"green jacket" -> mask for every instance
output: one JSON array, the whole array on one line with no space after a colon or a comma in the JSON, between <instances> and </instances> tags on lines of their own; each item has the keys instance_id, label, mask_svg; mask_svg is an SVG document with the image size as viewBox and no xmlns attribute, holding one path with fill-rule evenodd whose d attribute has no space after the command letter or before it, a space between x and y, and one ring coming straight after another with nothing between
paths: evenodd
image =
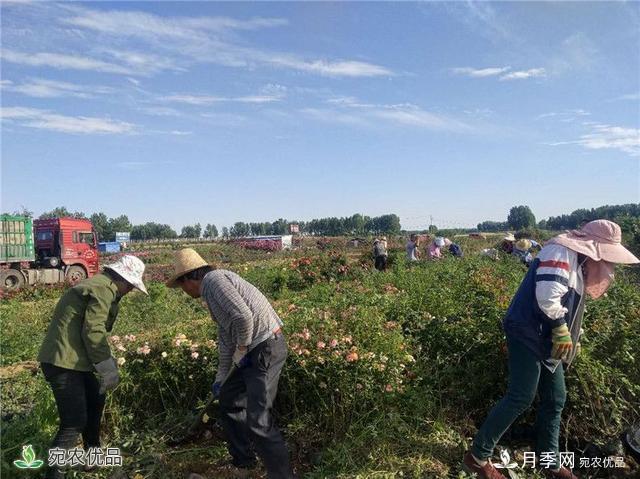
<instances>
[{"instance_id":1,"label":"green jacket","mask_svg":"<svg viewBox=\"0 0 640 479\"><path fill-rule=\"evenodd\" d=\"M93 365L111 357L111 352L107 339L107 332L110 332L118 313L120 299L117 295L117 286L106 274L98 274L79 283L66 291L57 304L38 356L38 362L53 364L60 367L80 371L94 371Z\"/></svg>"}]
</instances>

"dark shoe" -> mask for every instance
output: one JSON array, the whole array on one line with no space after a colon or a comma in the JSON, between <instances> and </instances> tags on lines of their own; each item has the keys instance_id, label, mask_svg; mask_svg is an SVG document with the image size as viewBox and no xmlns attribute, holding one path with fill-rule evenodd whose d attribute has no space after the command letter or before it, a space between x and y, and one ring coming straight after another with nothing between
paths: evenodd
<instances>
[{"instance_id":1,"label":"dark shoe","mask_svg":"<svg viewBox=\"0 0 640 479\"><path fill-rule=\"evenodd\" d=\"M463 461L463 469L467 472L472 474L476 474L478 478L485 479L506 479L504 475L503 475L488 461L484 466L480 466L475 460L470 451L467 451L464 456Z\"/></svg>"},{"instance_id":2,"label":"dark shoe","mask_svg":"<svg viewBox=\"0 0 640 479\"><path fill-rule=\"evenodd\" d=\"M558 470L554 470L547 468L542 468L542 472L545 477L552 479L579 479L575 474L573 474L571 470L563 466Z\"/></svg>"}]
</instances>

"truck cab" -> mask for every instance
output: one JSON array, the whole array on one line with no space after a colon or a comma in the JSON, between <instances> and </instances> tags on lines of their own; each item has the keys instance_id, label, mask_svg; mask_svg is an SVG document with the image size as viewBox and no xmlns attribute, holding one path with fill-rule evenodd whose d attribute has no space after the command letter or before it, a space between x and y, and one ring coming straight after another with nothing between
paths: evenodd
<instances>
[{"instance_id":1,"label":"truck cab","mask_svg":"<svg viewBox=\"0 0 640 479\"><path fill-rule=\"evenodd\" d=\"M73 284L97 273L99 268L99 263L96 233L90 221L83 219L64 218L34 220L36 260L41 267L64 269L66 280Z\"/></svg>"}]
</instances>

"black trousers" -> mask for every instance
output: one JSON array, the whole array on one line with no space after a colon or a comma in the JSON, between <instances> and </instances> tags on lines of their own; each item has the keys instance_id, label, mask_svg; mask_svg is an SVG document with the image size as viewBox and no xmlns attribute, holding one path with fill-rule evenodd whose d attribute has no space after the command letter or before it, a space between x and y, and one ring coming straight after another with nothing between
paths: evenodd
<instances>
[{"instance_id":1,"label":"black trousers","mask_svg":"<svg viewBox=\"0 0 640 479\"><path fill-rule=\"evenodd\" d=\"M385 256L376 256L375 259L375 268L380 271L384 271L386 269L387 261L387 257Z\"/></svg>"},{"instance_id":2,"label":"black trousers","mask_svg":"<svg viewBox=\"0 0 640 479\"><path fill-rule=\"evenodd\" d=\"M269 479L288 479L293 477L290 467L288 450L285 442L273 419L272 408L277 392L279 378L287 356L287 346L284 337L279 333L261 343L249 352L250 365L234 373L223 385L220 392L220 408L221 422L227 438L229 451L236 466L249 465L255 462L254 450L263 461Z\"/></svg>"},{"instance_id":3,"label":"black trousers","mask_svg":"<svg viewBox=\"0 0 640 479\"><path fill-rule=\"evenodd\" d=\"M60 420L59 429L50 448L70 449L76 447L79 437L81 433L85 450L95 447L100 448L100 425L105 403L105 394L99 394L99 382L94 373L78 371L63 368L47 363L42 363L41 367L45 377L53 392ZM47 477L58 477L55 470L50 469Z\"/></svg>"}]
</instances>

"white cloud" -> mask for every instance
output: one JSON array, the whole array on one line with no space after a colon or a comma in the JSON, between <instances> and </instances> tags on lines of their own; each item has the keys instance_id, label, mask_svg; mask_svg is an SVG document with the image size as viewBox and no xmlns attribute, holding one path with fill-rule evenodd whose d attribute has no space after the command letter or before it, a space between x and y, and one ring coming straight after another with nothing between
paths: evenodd
<instances>
[{"instance_id":1,"label":"white cloud","mask_svg":"<svg viewBox=\"0 0 640 479\"><path fill-rule=\"evenodd\" d=\"M491 2L481 1L469 1L435 2L423 2L425 14L432 17L432 9L436 7L442 8L447 12L455 19L465 24L466 29L472 28L479 34L484 36L497 43L504 43L505 40L511 40L512 36L507 27L511 27L512 22L506 21L496 11Z\"/></svg>"},{"instance_id":2,"label":"white cloud","mask_svg":"<svg viewBox=\"0 0 640 479\"><path fill-rule=\"evenodd\" d=\"M142 107L138 109L145 114L156 116L181 116L182 114L181 112L173 108L168 107L151 106L147 107Z\"/></svg>"},{"instance_id":3,"label":"white cloud","mask_svg":"<svg viewBox=\"0 0 640 479\"><path fill-rule=\"evenodd\" d=\"M45 79L34 78L21 84L17 84L10 81L2 84L2 88L6 90L23 94L28 96L40 98L74 97L81 98L92 98L99 94L105 94L112 93L113 89L108 87L96 85L88 86Z\"/></svg>"},{"instance_id":4,"label":"white cloud","mask_svg":"<svg viewBox=\"0 0 640 479\"><path fill-rule=\"evenodd\" d=\"M640 129L590 123L592 130L588 133L582 135L576 140L564 141L549 143L550 146L571 145L579 145L585 148L594 150L609 149L618 150L633 156L640 156Z\"/></svg>"},{"instance_id":5,"label":"white cloud","mask_svg":"<svg viewBox=\"0 0 640 479\"><path fill-rule=\"evenodd\" d=\"M620 127L605 125L597 125L592 132L581 137L580 144L590 149L616 149L636 156L640 155L640 129Z\"/></svg>"},{"instance_id":6,"label":"white cloud","mask_svg":"<svg viewBox=\"0 0 640 479\"><path fill-rule=\"evenodd\" d=\"M206 95L198 95L178 94L160 97L159 101L168 102L183 103L191 105L196 105L201 106L210 105L214 103L222 101L222 98L214 96Z\"/></svg>"},{"instance_id":7,"label":"white cloud","mask_svg":"<svg viewBox=\"0 0 640 479\"><path fill-rule=\"evenodd\" d=\"M262 104L276 102L282 100L286 95L286 87L279 85L275 85L269 84L262 88L259 94L234 97L226 97L210 95L176 94L160 97L157 101L166 102L181 103L199 106L208 106L216 103L229 102Z\"/></svg>"},{"instance_id":8,"label":"white cloud","mask_svg":"<svg viewBox=\"0 0 640 479\"><path fill-rule=\"evenodd\" d=\"M88 57L47 52L29 53L24 53L4 48L1 52L2 59L9 62L38 67L46 66L51 68L81 70L120 74L133 74L136 73L129 68L123 66L94 59Z\"/></svg>"},{"instance_id":9,"label":"white cloud","mask_svg":"<svg viewBox=\"0 0 640 479\"><path fill-rule=\"evenodd\" d=\"M613 99L608 101L639 101L640 99L640 92L636 92L638 93L634 93L622 95Z\"/></svg>"},{"instance_id":10,"label":"white cloud","mask_svg":"<svg viewBox=\"0 0 640 479\"><path fill-rule=\"evenodd\" d=\"M548 65L549 72L554 75L571 74L575 75L578 70L590 70L596 66L605 64L606 60L592 40L583 33L575 33L563 40L561 44L554 49L555 53L549 58Z\"/></svg>"},{"instance_id":11,"label":"white cloud","mask_svg":"<svg viewBox=\"0 0 640 479\"><path fill-rule=\"evenodd\" d=\"M406 126L431 130L452 131L461 132L473 130L470 126L453 118L427 111L413 104L378 104L364 103L353 97L339 97L330 99L326 102L335 107L323 109L313 108L302 109L303 113L315 119L331 123L338 123L362 126L374 127L382 122L398 126Z\"/></svg>"},{"instance_id":12,"label":"white cloud","mask_svg":"<svg viewBox=\"0 0 640 479\"><path fill-rule=\"evenodd\" d=\"M257 56L267 63L278 66L287 67L292 69L334 77L361 77L392 76L393 72L386 68L381 66L369 63L357 61L327 61L323 60L307 61L297 57L291 56L261 54Z\"/></svg>"},{"instance_id":13,"label":"white cloud","mask_svg":"<svg viewBox=\"0 0 640 479\"><path fill-rule=\"evenodd\" d=\"M174 71L187 71L184 67L178 66L176 60L165 55L160 55L144 53L127 50L107 49L103 49L104 53L127 65L127 67L139 74L147 75L167 70Z\"/></svg>"},{"instance_id":14,"label":"white cloud","mask_svg":"<svg viewBox=\"0 0 640 479\"><path fill-rule=\"evenodd\" d=\"M453 68L450 70L453 74L466 76L473 78L481 78L494 77L499 76L500 81L508 80L525 79L537 77L542 77L546 76L546 72L545 68L534 68L526 70L512 71L510 66L503 67L490 67L486 68L460 67Z\"/></svg>"},{"instance_id":15,"label":"white cloud","mask_svg":"<svg viewBox=\"0 0 640 479\"><path fill-rule=\"evenodd\" d=\"M532 78L539 77L546 77L546 70L543 68L534 68L528 70L514 71L501 76L500 79L501 81L508 80L515 80Z\"/></svg>"},{"instance_id":16,"label":"white cloud","mask_svg":"<svg viewBox=\"0 0 640 479\"><path fill-rule=\"evenodd\" d=\"M26 127L56 131L64 133L81 134L126 134L135 132L136 126L130 123L103 118L76 116L75 117L62 115L43 110L23 107L8 107L1 109L1 116L3 120L15 121L20 125Z\"/></svg>"},{"instance_id":17,"label":"white cloud","mask_svg":"<svg viewBox=\"0 0 640 479\"><path fill-rule=\"evenodd\" d=\"M239 45L238 39L234 36L229 35L229 31L251 30L270 27L280 27L288 24L287 20L280 18L256 18L242 20L225 17L165 17L148 13L132 11L99 11L73 6L66 6L71 15L60 19L62 23L96 31L120 41L126 37L134 37L144 41L159 51L169 52L174 58L163 58L168 63L161 68L176 68L177 58L181 58L183 63L213 63L230 67L254 68L258 66L268 66L291 69L330 77L365 77L388 76L394 73L382 66L362 61L342 60L309 59L292 54L268 51ZM138 66L137 57L122 56L118 59L125 61L130 68ZM150 64L146 61L142 61L145 67Z\"/></svg>"},{"instance_id":18,"label":"white cloud","mask_svg":"<svg viewBox=\"0 0 640 479\"><path fill-rule=\"evenodd\" d=\"M459 67L451 69L454 74L467 76L477 78L496 76L504 73L511 68L507 66L505 67L492 67L480 69L476 69L471 67Z\"/></svg>"},{"instance_id":19,"label":"white cloud","mask_svg":"<svg viewBox=\"0 0 640 479\"><path fill-rule=\"evenodd\" d=\"M120 36L192 38L199 36L199 32L220 32L228 30L252 30L284 26L288 24L287 19L277 18L263 18L259 17L246 20L242 20L226 17L167 17L136 11L119 11L115 10L105 11L92 10L75 6L68 9L76 14L62 19L62 23Z\"/></svg>"},{"instance_id":20,"label":"white cloud","mask_svg":"<svg viewBox=\"0 0 640 479\"><path fill-rule=\"evenodd\" d=\"M583 109L568 109L557 112L550 112L538 115L535 119L540 120L549 118L553 118L566 123L570 123L575 121L583 117L592 115L591 113Z\"/></svg>"}]
</instances>

